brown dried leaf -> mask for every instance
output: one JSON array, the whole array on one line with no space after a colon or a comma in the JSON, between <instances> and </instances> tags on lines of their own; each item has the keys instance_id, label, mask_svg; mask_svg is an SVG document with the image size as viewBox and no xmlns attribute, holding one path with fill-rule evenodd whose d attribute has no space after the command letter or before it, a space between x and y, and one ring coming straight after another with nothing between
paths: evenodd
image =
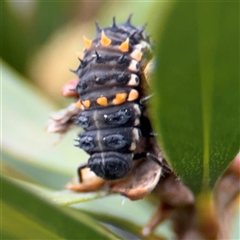
<instances>
[{"instance_id":1,"label":"brown dried leaf","mask_svg":"<svg viewBox=\"0 0 240 240\"><path fill-rule=\"evenodd\" d=\"M147 195L154 189L158 182L160 178L161 173L161 169L157 164L152 161L147 160L143 159L142 161L136 162L132 171L127 177L121 180L110 183L110 192L116 192L121 194L125 196L131 200L138 200L143 198Z\"/></svg>"},{"instance_id":2,"label":"brown dried leaf","mask_svg":"<svg viewBox=\"0 0 240 240\"><path fill-rule=\"evenodd\" d=\"M88 168L86 168L82 170L82 179L83 179L82 183L80 183L78 178L73 179L73 181L68 183L66 186L67 189L79 192L92 192L100 190L106 183L106 182L104 179L100 178L94 174L95 173L89 170L91 169Z\"/></svg>"},{"instance_id":3,"label":"brown dried leaf","mask_svg":"<svg viewBox=\"0 0 240 240\"><path fill-rule=\"evenodd\" d=\"M59 111L53 114L52 115L48 121L46 127L46 131L50 133L58 133L62 134L67 132L68 131L73 127L74 127L74 117L75 117L80 114L81 109L77 108L74 103L72 104L71 104L66 108Z\"/></svg>"}]
</instances>

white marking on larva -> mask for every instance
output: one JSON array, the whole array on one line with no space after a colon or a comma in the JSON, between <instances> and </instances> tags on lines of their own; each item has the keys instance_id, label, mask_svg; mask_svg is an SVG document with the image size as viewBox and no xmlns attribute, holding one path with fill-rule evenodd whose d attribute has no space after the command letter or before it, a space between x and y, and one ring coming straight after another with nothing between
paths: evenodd
<instances>
[{"instance_id":1,"label":"white marking on larva","mask_svg":"<svg viewBox=\"0 0 240 240\"><path fill-rule=\"evenodd\" d=\"M142 51L143 47L143 44L139 43L139 44L134 45L134 48L140 50L138 51Z\"/></svg>"},{"instance_id":2,"label":"white marking on larva","mask_svg":"<svg viewBox=\"0 0 240 240\"><path fill-rule=\"evenodd\" d=\"M100 153L102 161L102 166L101 164L103 170L105 165L105 160L103 152Z\"/></svg>"},{"instance_id":3,"label":"white marking on larva","mask_svg":"<svg viewBox=\"0 0 240 240\"><path fill-rule=\"evenodd\" d=\"M130 71L137 72L139 71L139 63L137 61L133 60L131 60L131 61L128 68Z\"/></svg>"},{"instance_id":4,"label":"white marking on larva","mask_svg":"<svg viewBox=\"0 0 240 240\"><path fill-rule=\"evenodd\" d=\"M134 142L132 142L129 148L130 151L134 151L136 148L136 143Z\"/></svg>"},{"instance_id":5,"label":"white marking on larva","mask_svg":"<svg viewBox=\"0 0 240 240\"><path fill-rule=\"evenodd\" d=\"M93 112L92 118L93 117L94 122L96 125L96 129L99 129L98 121L96 120L98 116L98 114L96 110Z\"/></svg>"},{"instance_id":6,"label":"white marking on larva","mask_svg":"<svg viewBox=\"0 0 240 240\"><path fill-rule=\"evenodd\" d=\"M140 62L143 54L142 51L138 50L139 49L134 49L130 55L131 58L135 60Z\"/></svg>"},{"instance_id":7,"label":"white marking on larva","mask_svg":"<svg viewBox=\"0 0 240 240\"><path fill-rule=\"evenodd\" d=\"M122 205L121 203L122 207L125 203L126 198L125 197L122 201Z\"/></svg>"},{"instance_id":8,"label":"white marking on larva","mask_svg":"<svg viewBox=\"0 0 240 240\"><path fill-rule=\"evenodd\" d=\"M130 86L138 86L139 84L139 77L135 74L131 74L130 77L130 79L127 85Z\"/></svg>"},{"instance_id":9,"label":"white marking on larva","mask_svg":"<svg viewBox=\"0 0 240 240\"><path fill-rule=\"evenodd\" d=\"M141 115L141 111L139 105L138 104L134 104L133 108L137 114L138 115L140 116Z\"/></svg>"},{"instance_id":10,"label":"white marking on larva","mask_svg":"<svg viewBox=\"0 0 240 240\"><path fill-rule=\"evenodd\" d=\"M139 141L140 138L139 131L137 128L133 128L132 133L133 138L135 141Z\"/></svg>"},{"instance_id":11,"label":"white marking on larva","mask_svg":"<svg viewBox=\"0 0 240 240\"><path fill-rule=\"evenodd\" d=\"M100 133L102 132L98 130L97 129L96 139L96 143L97 142L101 153L103 149L103 147L104 147L102 143L103 143L103 138L102 138Z\"/></svg>"},{"instance_id":12,"label":"white marking on larva","mask_svg":"<svg viewBox=\"0 0 240 240\"><path fill-rule=\"evenodd\" d=\"M146 41L142 40L141 42L140 40L140 43L134 46L134 48L139 50L142 51L146 48L149 48L150 50L150 44Z\"/></svg>"},{"instance_id":13,"label":"white marking on larva","mask_svg":"<svg viewBox=\"0 0 240 240\"><path fill-rule=\"evenodd\" d=\"M140 123L140 122L139 118L136 118L134 122L134 126L138 126Z\"/></svg>"}]
</instances>

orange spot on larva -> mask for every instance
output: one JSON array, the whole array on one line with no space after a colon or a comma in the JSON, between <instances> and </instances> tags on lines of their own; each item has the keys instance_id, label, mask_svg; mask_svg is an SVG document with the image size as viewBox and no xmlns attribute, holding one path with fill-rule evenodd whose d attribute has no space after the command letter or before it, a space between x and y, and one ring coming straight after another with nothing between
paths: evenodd
<instances>
[{"instance_id":1,"label":"orange spot on larva","mask_svg":"<svg viewBox=\"0 0 240 240\"><path fill-rule=\"evenodd\" d=\"M87 39L84 35L83 38L86 49L90 49L92 45L92 40Z\"/></svg>"},{"instance_id":2,"label":"orange spot on larva","mask_svg":"<svg viewBox=\"0 0 240 240\"><path fill-rule=\"evenodd\" d=\"M107 106L108 102L107 103L107 98L105 97L100 97L96 100L97 102L100 106Z\"/></svg>"},{"instance_id":3,"label":"orange spot on larva","mask_svg":"<svg viewBox=\"0 0 240 240\"><path fill-rule=\"evenodd\" d=\"M131 55L131 58L139 62L141 60L143 53L140 51L136 49L131 53L130 57Z\"/></svg>"},{"instance_id":4,"label":"orange spot on larva","mask_svg":"<svg viewBox=\"0 0 240 240\"><path fill-rule=\"evenodd\" d=\"M110 45L111 43L111 39L106 36L104 31L102 29L100 44L101 42L101 45L106 47Z\"/></svg>"},{"instance_id":5,"label":"orange spot on larva","mask_svg":"<svg viewBox=\"0 0 240 240\"><path fill-rule=\"evenodd\" d=\"M129 48L129 38L128 38L123 42L122 42L118 48L123 52L128 52Z\"/></svg>"},{"instance_id":6,"label":"orange spot on larva","mask_svg":"<svg viewBox=\"0 0 240 240\"><path fill-rule=\"evenodd\" d=\"M89 108L91 104L90 101L91 100L86 100L82 101L82 103L85 108Z\"/></svg>"},{"instance_id":7,"label":"orange spot on larva","mask_svg":"<svg viewBox=\"0 0 240 240\"><path fill-rule=\"evenodd\" d=\"M116 105L120 104L126 101L127 93L117 93L114 99L113 100L113 104Z\"/></svg>"},{"instance_id":8,"label":"orange spot on larva","mask_svg":"<svg viewBox=\"0 0 240 240\"><path fill-rule=\"evenodd\" d=\"M137 90L133 89L132 89L129 94L128 97L127 101L128 99L128 101L132 101L136 100L139 96L139 94Z\"/></svg>"},{"instance_id":9,"label":"orange spot on larva","mask_svg":"<svg viewBox=\"0 0 240 240\"><path fill-rule=\"evenodd\" d=\"M82 109L83 107L81 102L79 101L77 102L76 102L74 106L77 108L78 108Z\"/></svg>"}]
</instances>

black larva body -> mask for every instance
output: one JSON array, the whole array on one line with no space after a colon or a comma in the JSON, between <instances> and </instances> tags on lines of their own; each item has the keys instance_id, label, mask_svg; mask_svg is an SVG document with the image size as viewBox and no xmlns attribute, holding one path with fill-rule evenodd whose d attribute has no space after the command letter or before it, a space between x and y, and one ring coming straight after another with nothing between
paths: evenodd
<instances>
[{"instance_id":1,"label":"black larva body","mask_svg":"<svg viewBox=\"0 0 240 240\"><path fill-rule=\"evenodd\" d=\"M144 28L137 28L131 25L129 17L126 23L117 26L114 19L112 26L101 30L97 24L97 35L93 41L85 39L86 48L80 65L76 72L79 78L79 80L76 90L80 97L79 101L83 110L78 116L76 121L86 132L80 133L77 146L86 151L90 156L87 165L97 175L105 179L117 179L122 178L128 174L132 168L137 146L143 136L151 131L150 123L147 118L143 116L144 107L139 100L145 97L144 88L145 81L143 71L148 62L144 54L150 50L147 37L144 32Z\"/></svg>"}]
</instances>

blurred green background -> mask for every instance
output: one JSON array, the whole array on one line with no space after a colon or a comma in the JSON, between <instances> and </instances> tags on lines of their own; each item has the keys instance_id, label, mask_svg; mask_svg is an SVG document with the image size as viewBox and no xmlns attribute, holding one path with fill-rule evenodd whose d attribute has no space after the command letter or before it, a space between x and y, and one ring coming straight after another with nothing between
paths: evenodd
<instances>
[{"instance_id":1,"label":"blurred green background","mask_svg":"<svg viewBox=\"0 0 240 240\"><path fill-rule=\"evenodd\" d=\"M95 20L99 21L100 26L110 26L113 15L118 23L123 23L129 15L133 13L132 23L137 26L147 23L147 32L151 37L154 48L160 46L156 52L164 62L156 68L158 72L156 79L166 79L155 85L161 95L155 105L162 107L163 111L157 111L155 125L166 152L179 173L185 174L191 172L187 167L197 170L203 164L201 158L197 164L192 157L198 145L193 146L193 135L187 136L189 142L190 150L179 144L178 126L169 134L168 129L172 129L171 121L178 124L178 104L173 112L171 104L180 103L175 96L184 97L185 92L180 80L186 77L180 74L188 72L187 57L190 56L191 71L190 82L196 72L194 45L198 32L194 21L204 25L205 12L195 14L193 5L187 3L179 10L179 3L170 1L161 2L139 1L124 2L60 1L1 1L1 8L2 108L2 183L1 201L2 205L2 239L114 239L118 238L129 239L140 239L140 228L148 221L156 206L154 201L144 200L133 202L119 195L115 195L101 199L103 193L88 195L71 193L63 190L64 186L76 173L77 166L88 158L86 154L73 146L76 135L76 130L70 132L59 142L59 136L46 133L44 128L50 113L68 105L70 100L61 97L60 90L64 84L75 77L68 69L76 69L79 63L75 53L83 50L83 34L90 39L95 36ZM225 45L224 36L231 36L232 30L228 24L235 19L236 13L223 15L239 8L232 4L225 8L226 12L216 8L217 17L221 20L220 32ZM229 133L236 132L232 150L222 144L227 138L219 145L222 149L226 148L228 159L215 174L213 183L235 155L239 143L235 141L239 137L235 117L234 123L229 129ZM164 222L149 239L173 239L174 235L169 229L169 222ZM190 186L196 179L198 192L201 186L202 176L197 177L193 170L192 175L184 175ZM235 65L225 57L225 52L219 52L218 59L224 58L221 69L225 70L228 66L237 69ZM66 204L97 198L97 199L70 206L72 208L60 207L55 203ZM233 239L238 239L239 234L238 229L239 220L236 220L232 233ZM187 166L176 158L184 150L185 162L193 161ZM237 42L233 41L231 46L227 44L226 52L233 53ZM235 109L237 105L230 109L226 106L223 112L229 110L228 115L239 113ZM235 92L223 86L226 96L235 96ZM231 87L237 91L235 75ZM216 50L220 45L221 41L216 41ZM210 170L214 169L214 161L211 162ZM191 15L185 17L184 10ZM196 95L192 92L192 99L196 99ZM190 124L196 120L189 118ZM179 39L180 45L174 48ZM238 96L230 101L239 100ZM225 34L225 29L229 29L229 33ZM207 31L202 36L209 35ZM161 105L163 99L166 105ZM185 39L185 32L189 38ZM179 85L170 81L177 81ZM162 125L157 126L159 120ZM183 82L188 86L189 82Z\"/></svg>"}]
</instances>

